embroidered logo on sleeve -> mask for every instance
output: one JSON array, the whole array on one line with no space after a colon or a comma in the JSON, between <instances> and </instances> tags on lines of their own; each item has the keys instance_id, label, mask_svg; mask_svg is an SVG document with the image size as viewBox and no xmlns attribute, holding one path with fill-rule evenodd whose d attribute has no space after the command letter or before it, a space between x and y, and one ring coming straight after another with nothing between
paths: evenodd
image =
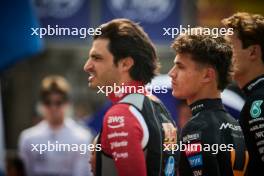
<instances>
[{"instance_id":1,"label":"embroidered logo on sleeve","mask_svg":"<svg viewBox=\"0 0 264 176\"><path fill-rule=\"evenodd\" d=\"M124 127L125 123L125 121L124 116L109 116L107 123L109 128L115 129L117 128Z\"/></svg>"},{"instance_id":2,"label":"embroidered logo on sleeve","mask_svg":"<svg viewBox=\"0 0 264 176\"><path fill-rule=\"evenodd\" d=\"M261 114L262 110L261 112L261 106L263 102L263 100L257 100L253 102L251 106L250 113L251 117L254 118L258 118Z\"/></svg>"}]
</instances>

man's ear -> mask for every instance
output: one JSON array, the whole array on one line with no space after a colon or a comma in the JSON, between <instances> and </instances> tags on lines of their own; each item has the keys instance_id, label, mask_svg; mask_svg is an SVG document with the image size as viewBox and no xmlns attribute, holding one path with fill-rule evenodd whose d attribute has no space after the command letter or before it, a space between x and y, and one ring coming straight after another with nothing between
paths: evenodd
<instances>
[{"instance_id":1,"label":"man's ear","mask_svg":"<svg viewBox=\"0 0 264 176\"><path fill-rule=\"evenodd\" d=\"M134 61L133 58L129 57L127 57L125 58L121 60L120 59L119 66L120 67L122 71L126 72L130 70L130 68L134 65Z\"/></svg>"},{"instance_id":2,"label":"man's ear","mask_svg":"<svg viewBox=\"0 0 264 176\"><path fill-rule=\"evenodd\" d=\"M260 58L261 60L262 54L262 53L260 45L252 45L248 47L248 49L250 53L249 52L250 60L254 61Z\"/></svg>"},{"instance_id":3,"label":"man's ear","mask_svg":"<svg viewBox=\"0 0 264 176\"><path fill-rule=\"evenodd\" d=\"M204 69L203 77L203 81L201 82L205 83L208 83L216 79L216 73L215 69L211 68L213 67L209 67Z\"/></svg>"}]
</instances>

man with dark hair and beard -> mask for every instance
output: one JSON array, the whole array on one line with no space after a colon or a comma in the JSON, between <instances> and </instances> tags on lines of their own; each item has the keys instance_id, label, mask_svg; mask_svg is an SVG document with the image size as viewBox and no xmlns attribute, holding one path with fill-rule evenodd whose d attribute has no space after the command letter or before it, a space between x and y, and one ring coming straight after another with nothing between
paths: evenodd
<instances>
[{"instance_id":1,"label":"man with dark hair and beard","mask_svg":"<svg viewBox=\"0 0 264 176\"><path fill-rule=\"evenodd\" d=\"M166 144L166 149L177 143L177 129L171 117L166 109L160 101L155 96L146 96L150 93L144 88L145 84L149 83L156 73L158 66L158 62L157 55L152 43L147 35L139 25L127 19L115 19L100 26L102 34L94 36L92 47L89 54L89 58L85 64L84 69L89 75L89 86L93 88L99 88L101 92L105 92L114 104L106 113L104 117L102 130L95 142L102 145L102 150L95 153L91 161L93 167L93 171L96 176L104 175L135 176L147 176L176 175L177 161L178 163L177 154L173 154L171 150L164 150ZM114 90L115 85L119 87L118 92ZM106 91L112 90L110 93Z\"/></svg>"}]
</instances>

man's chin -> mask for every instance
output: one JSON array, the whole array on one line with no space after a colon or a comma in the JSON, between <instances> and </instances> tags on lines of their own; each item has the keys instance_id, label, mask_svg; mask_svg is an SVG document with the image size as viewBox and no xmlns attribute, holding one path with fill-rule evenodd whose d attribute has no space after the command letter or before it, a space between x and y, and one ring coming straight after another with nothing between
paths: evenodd
<instances>
[{"instance_id":1,"label":"man's chin","mask_svg":"<svg viewBox=\"0 0 264 176\"><path fill-rule=\"evenodd\" d=\"M234 72L233 76L233 80L237 83L238 87L241 89L245 86L244 83L245 85L244 78L245 77L244 74L241 72Z\"/></svg>"},{"instance_id":2,"label":"man's chin","mask_svg":"<svg viewBox=\"0 0 264 176\"><path fill-rule=\"evenodd\" d=\"M172 95L176 98L181 98L179 93L175 91L172 91Z\"/></svg>"},{"instance_id":3,"label":"man's chin","mask_svg":"<svg viewBox=\"0 0 264 176\"><path fill-rule=\"evenodd\" d=\"M93 89L97 88L97 84L93 83L94 82L89 82L88 85L88 87Z\"/></svg>"}]
</instances>

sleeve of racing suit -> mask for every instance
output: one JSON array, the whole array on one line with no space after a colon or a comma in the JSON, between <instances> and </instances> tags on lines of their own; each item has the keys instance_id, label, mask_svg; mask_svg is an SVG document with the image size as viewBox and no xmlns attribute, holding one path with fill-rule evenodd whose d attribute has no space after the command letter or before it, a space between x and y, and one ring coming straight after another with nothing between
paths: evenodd
<instances>
[{"instance_id":1,"label":"sleeve of racing suit","mask_svg":"<svg viewBox=\"0 0 264 176\"><path fill-rule=\"evenodd\" d=\"M264 97L259 96L255 96L255 97L250 98L250 100L246 102L245 107L245 115L248 117L242 117L246 119L246 124L243 125L248 129L244 131L248 137L248 138L252 144L250 144L254 147L254 151L257 150L257 153L255 153L256 156L259 155L259 159L263 162L261 163L264 164L264 146L263 148L264 140L264 129L263 131L264 125Z\"/></svg>"},{"instance_id":2,"label":"sleeve of racing suit","mask_svg":"<svg viewBox=\"0 0 264 176\"><path fill-rule=\"evenodd\" d=\"M219 170L219 166L216 155L211 153L210 151L203 151L203 148L204 144L208 144L217 143L216 139L213 139L212 136L216 136L213 131L210 131L210 134L205 132L206 130L199 128L202 126L206 126L203 124L197 124L193 125L188 125L182 130L181 141L184 146L181 150L179 170L180 175L187 176L203 176L208 175L221 176L221 174Z\"/></svg>"},{"instance_id":3,"label":"sleeve of racing suit","mask_svg":"<svg viewBox=\"0 0 264 176\"><path fill-rule=\"evenodd\" d=\"M142 119L142 117L140 121L137 116L138 114L133 113L133 106L126 104L118 104L114 106L106 113L103 124L103 128L101 142L103 151L110 155L114 159L117 170L119 176L146 176L147 172L145 158L142 144L141 144L144 136L144 132L141 124L146 122Z\"/></svg>"}]
</instances>

